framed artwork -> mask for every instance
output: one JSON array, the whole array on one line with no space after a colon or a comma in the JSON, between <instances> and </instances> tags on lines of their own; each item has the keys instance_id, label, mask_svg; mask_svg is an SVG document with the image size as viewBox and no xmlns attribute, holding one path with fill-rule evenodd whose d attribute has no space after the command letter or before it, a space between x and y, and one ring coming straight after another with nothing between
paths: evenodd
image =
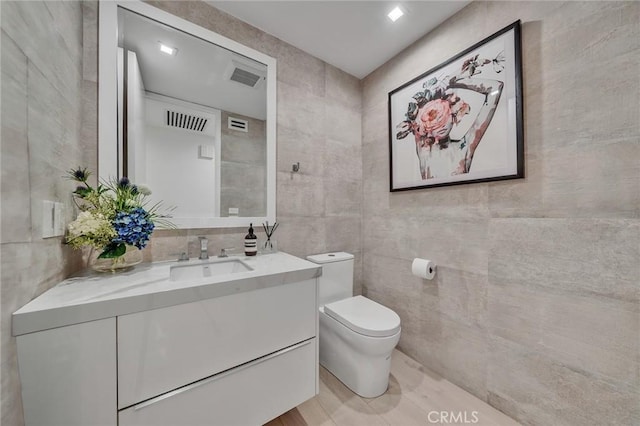
<instances>
[{"instance_id":1,"label":"framed artwork","mask_svg":"<svg viewBox=\"0 0 640 426\"><path fill-rule=\"evenodd\" d=\"M524 178L524 160L520 21L517 21L439 65L397 88L389 93L390 191L396 191L519 178Z\"/></svg>"}]
</instances>

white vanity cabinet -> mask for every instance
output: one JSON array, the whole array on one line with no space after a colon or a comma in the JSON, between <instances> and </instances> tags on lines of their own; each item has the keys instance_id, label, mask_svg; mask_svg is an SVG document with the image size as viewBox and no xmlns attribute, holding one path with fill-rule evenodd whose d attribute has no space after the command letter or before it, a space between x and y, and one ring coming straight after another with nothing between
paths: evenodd
<instances>
[{"instance_id":1,"label":"white vanity cabinet","mask_svg":"<svg viewBox=\"0 0 640 426\"><path fill-rule=\"evenodd\" d=\"M14 332L17 336L19 363L26 425L117 425L122 426L145 425L260 425L313 397L318 392L317 277L321 272L312 268L261 275L258 259L253 272L234 275L233 279L159 292L150 289L143 294L121 294L114 300L87 294L74 302L48 309L37 299L14 314ZM72 318L73 309L81 322L35 331L47 316ZM82 316L92 306L102 316L105 309L115 314L106 318L82 321ZM76 281L66 286L90 286L96 283ZM174 291L173 300L186 303L170 304L164 298ZM282 253L284 260L293 261L307 262ZM118 293L115 288L110 288L108 294Z\"/></svg>"},{"instance_id":2,"label":"white vanity cabinet","mask_svg":"<svg viewBox=\"0 0 640 426\"><path fill-rule=\"evenodd\" d=\"M165 424L169 425L236 424L248 424L244 415L248 411L255 411L261 400L272 400L275 415L301 403L315 394L316 279L290 284L118 317L118 409L131 407L120 413L120 425ZM253 412L251 417L266 421L272 418ZM286 396L277 389L296 391ZM217 378L213 375L224 372L224 377ZM189 408L185 410L175 409L183 406ZM205 383L195 383L208 378ZM194 414L185 417L185 412Z\"/></svg>"}]
</instances>

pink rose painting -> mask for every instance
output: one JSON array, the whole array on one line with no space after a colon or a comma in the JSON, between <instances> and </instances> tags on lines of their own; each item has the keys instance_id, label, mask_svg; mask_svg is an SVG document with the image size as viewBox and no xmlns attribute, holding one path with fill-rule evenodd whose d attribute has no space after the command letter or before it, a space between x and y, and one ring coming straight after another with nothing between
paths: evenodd
<instances>
[{"instance_id":1,"label":"pink rose painting","mask_svg":"<svg viewBox=\"0 0 640 426\"><path fill-rule=\"evenodd\" d=\"M480 44L484 44L499 37L504 38L504 48L498 49L499 44L494 41L484 54L481 47L474 46L441 66L408 83L389 94L390 108L390 124L396 129L391 133L391 190L411 189L415 187L438 186L456 183L474 179L489 180L482 169L477 176L466 177L476 172L473 167L475 154L492 122L500 104L504 106L500 110L503 115L508 108L501 101L507 77L521 77L514 72L505 72L505 66L515 68L515 63L520 61L520 29L518 21ZM394 164L393 152L407 152L406 148L402 151L395 146L405 140L414 140L416 165L419 170L419 181L405 183L401 181L398 189L394 187L394 165L398 176L407 176L406 165ZM512 149L518 156L515 161L517 171L511 177L523 177L521 156L522 147L521 134L517 135L516 148ZM394 122L394 106L401 107L400 94L407 97L404 119ZM519 101L518 123L521 127L521 84L509 81L514 86L509 89ZM486 149L487 156L500 151L494 146L506 146L503 142ZM407 92L417 85L422 80L421 91ZM503 159L496 154L494 163L498 164ZM505 118L501 116L497 126L505 124ZM490 163L483 159L482 167L487 168ZM516 62L507 63L507 58L517 58ZM512 39L512 46L507 42ZM504 133L512 131L508 129Z\"/></svg>"},{"instance_id":2,"label":"pink rose painting","mask_svg":"<svg viewBox=\"0 0 640 426\"><path fill-rule=\"evenodd\" d=\"M430 136L436 140L444 138L449 134L453 122L450 104L448 100L437 99L429 102L419 109L418 116L418 127L417 134L423 137Z\"/></svg>"}]
</instances>

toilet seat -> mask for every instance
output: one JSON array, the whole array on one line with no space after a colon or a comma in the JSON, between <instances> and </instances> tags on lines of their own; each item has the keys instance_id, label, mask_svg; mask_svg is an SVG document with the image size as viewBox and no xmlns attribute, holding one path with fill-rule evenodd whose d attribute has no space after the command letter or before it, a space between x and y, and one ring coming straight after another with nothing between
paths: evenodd
<instances>
[{"instance_id":1,"label":"toilet seat","mask_svg":"<svg viewBox=\"0 0 640 426\"><path fill-rule=\"evenodd\" d=\"M363 335L373 337L386 337L394 335L400 331L400 317L392 310L388 308L362 296L357 296L331 303L324 306L324 312L342 324L354 331Z\"/></svg>"}]
</instances>

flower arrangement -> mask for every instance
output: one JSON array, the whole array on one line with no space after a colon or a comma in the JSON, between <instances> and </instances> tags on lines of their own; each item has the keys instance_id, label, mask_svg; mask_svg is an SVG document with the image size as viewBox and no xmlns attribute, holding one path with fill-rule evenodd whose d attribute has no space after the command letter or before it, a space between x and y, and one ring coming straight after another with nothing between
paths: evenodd
<instances>
[{"instance_id":1,"label":"flower arrangement","mask_svg":"<svg viewBox=\"0 0 640 426\"><path fill-rule=\"evenodd\" d=\"M78 217L68 225L67 242L75 249L90 246L101 251L97 259L118 259L125 255L128 246L133 246L140 250L144 248L157 224L170 228L174 226L165 218L169 216L159 214L160 202L149 207L147 198L151 193L149 189L142 185L133 185L126 176L118 180L100 184L93 188L88 182L90 172L85 168L78 168L68 172L68 177L79 184L73 193L74 200L80 211Z\"/></svg>"}]
</instances>

